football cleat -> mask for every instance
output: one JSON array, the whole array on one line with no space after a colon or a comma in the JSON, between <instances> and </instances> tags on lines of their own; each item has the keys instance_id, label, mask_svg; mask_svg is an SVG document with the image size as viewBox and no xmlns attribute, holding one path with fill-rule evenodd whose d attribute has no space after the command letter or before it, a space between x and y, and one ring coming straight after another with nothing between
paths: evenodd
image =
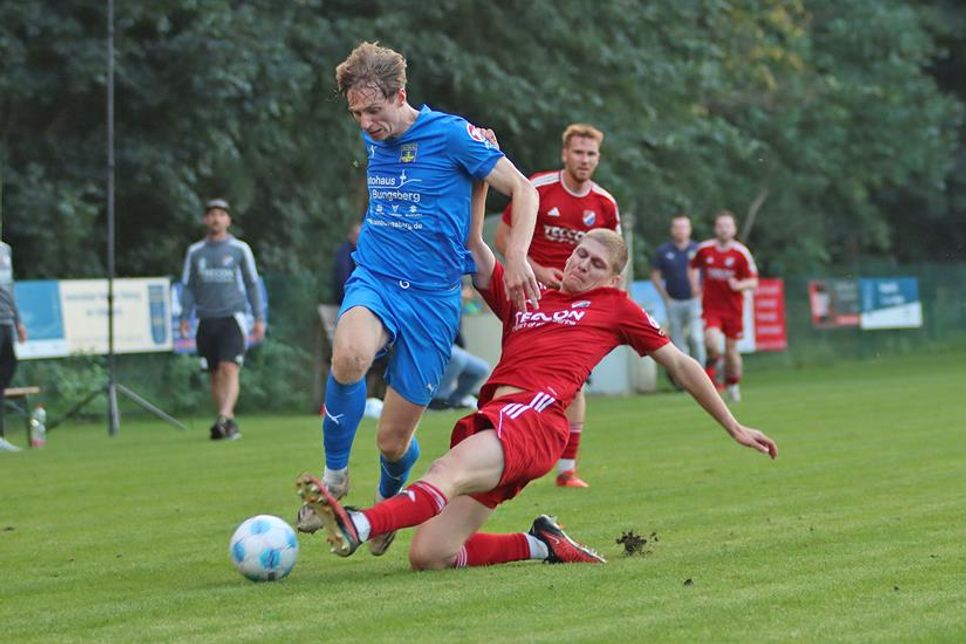
<instances>
[{"instance_id":1,"label":"football cleat","mask_svg":"<svg viewBox=\"0 0 966 644\"><path fill-rule=\"evenodd\" d=\"M605 559L592 549L575 541L568 536L554 518L547 515L541 515L535 519L528 533L546 544L549 554L545 561L550 564L565 563L587 563L600 564L607 563Z\"/></svg>"},{"instance_id":2,"label":"football cleat","mask_svg":"<svg viewBox=\"0 0 966 644\"><path fill-rule=\"evenodd\" d=\"M310 534L314 533L323 527L322 519L318 516L313 508L308 503L304 503L300 508L297 514L296 526L298 531ZM349 479L347 469L346 473L341 477L336 476L331 480L326 481L323 476L323 482L330 493L337 499L343 499L348 492L349 488Z\"/></svg>"},{"instance_id":3,"label":"football cleat","mask_svg":"<svg viewBox=\"0 0 966 644\"><path fill-rule=\"evenodd\" d=\"M727 385L726 393L729 399L733 402L737 403L741 402L741 394L740 389L738 384Z\"/></svg>"},{"instance_id":4,"label":"football cleat","mask_svg":"<svg viewBox=\"0 0 966 644\"><path fill-rule=\"evenodd\" d=\"M304 472L296 479L296 487L299 495L320 521L327 534L326 539L330 545L333 553L342 557L347 557L354 553L361 543L358 533L347 511L321 481L310 474Z\"/></svg>"},{"instance_id":5,"label":"football cleat","mask_svg":"<svg viewBox=\"0 0 966 644\"><path fill-rule=\"evenodd\" d=\"M556 479L556 484L558 487L581 488L588 488L589 484L577 476L576 471L574 470L568 470L559 474Z\"/></svg>"},{"instance_id":6,"label":"football cleat","mask_svg":"<svg viewBox=\"0 0 966 644\"><path fill-rule=\"evenodd\" d=\"M387 551L393 542L396 536L396 531L392 531L371 538L367 543L367 547L373 556L381 556ZM377 490L375 497L375 504L385 500Z\"/></svg>"}]
</instances>

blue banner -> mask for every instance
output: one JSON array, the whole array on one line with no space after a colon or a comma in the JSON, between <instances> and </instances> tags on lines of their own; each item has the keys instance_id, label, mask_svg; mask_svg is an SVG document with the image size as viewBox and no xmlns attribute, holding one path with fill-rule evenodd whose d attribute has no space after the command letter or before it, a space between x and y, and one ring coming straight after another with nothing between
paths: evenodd
<instances>
[{"instance_id":1,"label":"blue banner","mask_svg":"<svg viewBox=\"0 0 966 644\"><path fill-rule=\"evenodd\" d=\"M880 329L917 328L922 326L922 309L917 278L899 277L897 278L863 278L859 280L860 302L861 306L860 325L862 329Z\"/></svg>"}]
</instances>

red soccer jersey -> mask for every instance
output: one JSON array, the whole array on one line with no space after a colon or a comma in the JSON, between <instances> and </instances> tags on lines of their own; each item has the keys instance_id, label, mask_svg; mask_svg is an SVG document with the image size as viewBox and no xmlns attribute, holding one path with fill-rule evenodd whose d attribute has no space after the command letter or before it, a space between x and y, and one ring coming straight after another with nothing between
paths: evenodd
<instances>
[{"instance_id":1,"label":"red soccer jersey","mask_svg":"<svg viewBox=\"0 0 966 644\"><path fill-rule=\"evenodd\" d=\"M528 254L535 262L547 267L562 269L573 250L587 231L597 228L607 228L621 233L618 206L613 196L594 182L585 194L579 195L572 192L565 186L562 177L562 170L534 174L529 180L539 193L539 208L533 237ZM505 209L502 219L508 226L512 226L511 204Z\"/></svg>"},{"instance_id":2,"label":"red soccer jersey","mask_svg":"<svg viewBox=\"0 0 966 644\"><path fill-rule=\"evenodd\" d=\"M748 248L739 242L733 240L723 250L718 246L717 241L712 239L701 243L690 263L691 267L703 271L703 290L702 305L704 310L724 315L742 317L743 292L730 289L729 279L733 277L739 280L757 276L757 266Z\"/></svg>"},{"instance_id":3,"label":"red soccer jersey","mask_svg":"<svg viewBox=\"0 0 966 644\"><path fill-rule=\"evenodd\" d=\"M515 305L506 299L502 265L497 263L488 289L479 292L503 324L502 349L501 359L481 391L480 403L489 402L497 386L508 385L528 391L547 391L565 406L569 405L595 366L615 347L627 343L643 356L668 344L668 339L654 320L622 290L604 287L577 294L570 294L554 289L543 290L539 310L523 312L516 310Z\"/></svg>"}]
</instances>

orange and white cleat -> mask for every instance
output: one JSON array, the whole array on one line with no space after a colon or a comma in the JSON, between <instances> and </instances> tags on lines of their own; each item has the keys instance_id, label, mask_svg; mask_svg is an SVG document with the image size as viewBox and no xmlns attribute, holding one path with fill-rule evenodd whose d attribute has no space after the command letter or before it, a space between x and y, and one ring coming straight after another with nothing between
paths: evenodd
<instances>
[{"instance_id":1,"label":"orange and white cleat","mask_svg":"<svg viewBox=\"0 0 966 644\"><path fill-rule=\"evenodd\" d=\"M576 470L568 470L559 474L556 479L556 484L558 487L581 488L588 488L589 484L577 476Z\"/></svg>"}]
</instances>

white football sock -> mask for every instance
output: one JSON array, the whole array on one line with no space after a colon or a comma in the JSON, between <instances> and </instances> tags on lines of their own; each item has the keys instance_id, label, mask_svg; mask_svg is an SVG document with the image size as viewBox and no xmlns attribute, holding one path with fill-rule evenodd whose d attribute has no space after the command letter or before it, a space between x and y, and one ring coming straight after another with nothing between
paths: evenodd
<instances>
[{"instance_id":1,"label":"white football sock","mask_svg":"<svg viewBox=\"0 0 966 644\"><path fill-rule=\"evenodd\" d=\"M349 511L348 514L356 529L361 542L368 541L371 530L371 525L369 521L362 512L353 511Z\"/></svg>"},{"instance_id":2,"label":"white football sock","mask_svg":"<svg viewBox=\"0 0 966 644\"><path fill-rule=\"evenodd\" d=\"M557 465L557 470L558 474L575 469L576 463L576 459L559 459Z\"/></svg>"},{"instance_id":3,"label":"white football sock","mask_svg":"<svg viewBox=\"0 0 966 644\"><path fill-rule=\"evenodd\" d=\"M545 560L549 557L549 551L547 545L541 540L528 533L524 533L524 535L527 539L530 550L530 559Z\"/></svg>"}]
</instances>

